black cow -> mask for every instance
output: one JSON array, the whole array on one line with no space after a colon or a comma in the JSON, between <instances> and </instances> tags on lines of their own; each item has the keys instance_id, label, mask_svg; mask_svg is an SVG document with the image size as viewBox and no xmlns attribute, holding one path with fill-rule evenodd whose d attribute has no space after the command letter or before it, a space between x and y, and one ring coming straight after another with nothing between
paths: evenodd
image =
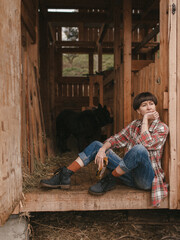
<instances>
[{"instance_id":1,"label":"black cow","mask_svg":"<svg viewBox=\"0 0 180 240\"><path fill-rule=\"evenodd\" d=\"M109 111L107 110L106 106L102 107L99 103L98 108L91 110L87 110L80 112L75 112L71 110L65 110L61 112L58 116L56 120L57 145L60 152L65 152L68 150L67 147L67 141L71 134L72 135L77 139L78 146L78 150L81 151L89 144L94 140L100 140L101 134L101 128L109 123L112 123L113 119L110 115Z\"/></svg>"}]
</instances>

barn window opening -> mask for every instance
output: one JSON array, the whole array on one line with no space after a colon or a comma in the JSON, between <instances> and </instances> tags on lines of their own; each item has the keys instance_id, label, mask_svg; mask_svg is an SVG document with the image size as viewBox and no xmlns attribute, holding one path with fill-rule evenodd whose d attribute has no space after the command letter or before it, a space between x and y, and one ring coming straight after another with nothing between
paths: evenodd
<instances>
[{"instance_id":1,"label":"barn window opening","mask_svg":"<svg viewBox=\"0 0 180 240\"><path fill-rule=\"evenodd\" d=\"M114 55L112 54L103 54L102 57L102 71L104 71L112 69L114 66ZM96 54L94 54L94 73L98 72L98 55Z\"/></svg>"},{"instance_id":2,"label":"barn window opening","mask_svg":"<svg viewBox=\"0 0 180 240\"><path fill-rule=\"evenodd\" d=\"M62 39L60 40L65 41L78 41L79 39L79 28L77 27L62 27L61 32ZM70 47L69 45L68 47Z\"/></svg>"},{"instance_id":3,"label":"barn window opening","mask_svg":"<svg viewBox=\"0 0 180 240\"><path fill-rule=\"evenodd\" d=\"M63 77L72 76L72 77L79 76L84 76L88 74L89 72L89 62L88 55L86 54L82 54L68 53L64 53L63 56L63 68L62 75Z\"/></svg>"}]
</instances>

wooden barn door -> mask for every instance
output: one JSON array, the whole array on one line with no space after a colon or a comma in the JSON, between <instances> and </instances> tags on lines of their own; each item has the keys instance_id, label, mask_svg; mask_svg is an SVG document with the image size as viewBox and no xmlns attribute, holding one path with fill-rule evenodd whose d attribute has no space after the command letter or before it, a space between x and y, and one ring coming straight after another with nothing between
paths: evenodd
<instances>
[{"instance_id":1,"label":"wooden barn door","mask_svg":"<svg viewBox=\"0 0 180 240\"><path fill-rule=\"evenodd\" d=\"M20 23L20 0L7 0L5 1L0 1L0 73L0 226L4 223L12 212L19 201L22 191L21 155L20 151L21 131L21 110L20 105L21 87L20 82L21 84L20 49L20 40L21 36Z\"/></svg>"},{"instance_id":2,"label":"wooden barn door","mask_svg":"<svg viewBox=\"0 0 180 240\"><path fill-rule=\"evenodd\" d=\"M168 31L169 41L169 117L170 139L170 174L169 172L170 180L170 209L180 209L180 2L177 0L169 0L169 27Z\"/></svg>"}]
</instances>

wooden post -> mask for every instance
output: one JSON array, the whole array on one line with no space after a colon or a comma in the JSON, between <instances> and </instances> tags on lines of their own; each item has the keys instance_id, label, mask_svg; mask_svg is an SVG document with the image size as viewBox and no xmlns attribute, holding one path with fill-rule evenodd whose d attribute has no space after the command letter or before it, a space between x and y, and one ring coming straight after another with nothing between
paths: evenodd
<instances>
[{"instance_id":1,"label":"wooden post","mask_svg":"<svg viewBox=\"0 0 180 240\"><path fill-rule=\"evenodd\" d=\"M49 157L54 155L54 147L55 139L53 139L55 135L55 122L56 124L55 118L56 120L55 113L55 69L54 64L55 66L54 59L54 54L55 50L54 45L53 43L49 48L49 92L50 110L48 115L49 123L49 136L47 139L47 152Z\"/></svg>"},{"instance_id":2,"label":"wooden post","mask_svg":"<svg viewBox=\"0 0 180 240\"><path fill-rule=\"evenodd\" d=\"M46 13L44 9L44 14L42 10L40 13L39 20L40 18L40 85L41 97L42 101L42 105L44 116L45 127L48 134L48 119L49 103L48 84L48 68L47 70L48 62L48 27L46 19Z\"/></svg>"},{"instance_id":3,"label":"wooden post","mask_svg":"<svg viewBox=\"0 0 180 240\"><path fill-rule=\"evenodd\" d=\"M90 53L89 56L89 74L93 74L93 53Z\"/></svg>"},{"instance_id":4,"label":"wooden post","mask_svg":"<svg viewBox=\"0 0 180 240\"><path fill-rule=\"evenodd\" d=\"M94 87L95 83L98 83L99 85L99 102L103 107L103 76L101 75L93 75L89 77L90 81L89 79L89 107L93 107L94 105L93 101L94 93Z\"/></svg>"},{"instance_id":5,"label":"wooden post","mask_svg":"<svg viewBox=\"0 0 180 240\"><path fill-rule=\"evenodd\" d=\"M128 125L131 121L131 108L132 110L131 101L131 43L132 23L132 0L124 0L123 3L123 30L124 54L124 59L123 63L124 71L124 126Z\"/></svg>"},{"instance_id":6,"label":"wooden post","mask_svg":"<svg viewBox=\"0 0 180 240\"><path fill-rule=\"evenodd\" d=\"M160 55L159 74L160 84L158 88L157 87L156 95L158 95L158 104L159 108L163 114L162 113L160 117L164 123L168 124L168 108L165 109L164 102L165 104L165 99L168 93L168 77L169 79L168 72L168 63L169 65L168 51L167 51L169 43L168 40L168 13L167 15L169 5L168 0L160 1ZM168 139L165 146L163 159L162 166L165 172L166 181L168 182L169 180L169 139ZM154 92L155 87L151 90ZM162 94L158 94L159 92Z\"/></svg>"},{"instance_id":7,"label":"wooden post","mask_svg":"<svg viewBox=\"0 0 180 240\"><path fill-rule=\"evenodd\" d=\"M177 124L176 128L177 140L177 152L178 170L178 180L177 178L178 184L178 209L180 209L180 190L180 164L179 166L180 160L180 110L179 112L180 106L180 4L178 0L177 3L177 111Z\"/></svg>"},{"instance_id":8,"label":"wooden post","mask_svg":"<svg viewBox=\"0 0 180 240\"><path fill-rule=\"evenodd\" d=\"M22 162L21 149L21 89L21 38L21 0L7 0L5 1L0 1L0 20L1 24L0 37L1 41L0 48L0 75L1 73L0 82L1 86L0 95L0 167L0 225L3 225L10 215L18 202L20 201L22 192L22 170L21 166Z\"/></svg>"},{"instance_id":9,"label":"wooden post","mask_svg":"<svg viewBox=\"0 0 180 240\"><path fill-rule=\"evenodd\" d=\"M102 46L99 42L98 47L98 72L101 72L102 70Z\"/></svg>"},{"instance_id":10,"label":"wooden post","mask_svg":"<svg viewBox=\"0 0 180 240\"><path fill-rule=\"evenodd\" d=\"M117 132L123 124L121 124L121 118L123 121L123 116L124 112L122 104L123 100L123 93L121 92L120 83L120 75L121 55L121 50L120 46L121 42L120 35L120 31L121 17L120 15L121 9L119 5L118 6L114 6L114 109L113 113L114 117L114 132ZM120 121L119 119L120 116Z\"/></svg>"},{"instance_id":11,"label":"wooden post","mask_svg":"<svg viewBox=\"0 0 180 240\"><path fill-rule=\"evenodd\" d=\"M169 118L170 140L170 172L169 176L170 184L170 206L169 204L170 209L175 209L177 208L177 204L178 198L177 200L178 184L178 174L177 147L176 136L177 127L176 123L177 119L177 110L180 111L177 108L176 90L177 84L176 80L177 60L176 50L177 42L176 34L177 18L176 20L177 15L172 13L172 6L174 3L177 7L177 0L169 0L169 34L168 32L169 40Z\"/></svg>"}]
</instances>

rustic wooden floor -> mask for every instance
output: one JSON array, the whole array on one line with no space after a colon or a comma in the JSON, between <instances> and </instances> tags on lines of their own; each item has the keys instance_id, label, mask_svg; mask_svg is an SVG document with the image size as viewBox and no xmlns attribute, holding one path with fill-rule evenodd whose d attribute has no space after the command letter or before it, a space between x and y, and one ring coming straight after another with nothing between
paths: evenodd
<instances>
[{"instance_id":1,"label":"rustic wooden floor","mask_svg":"<svg viewBox=\"0 0 180 240\"><path fill-rule=\"evenodd\" d=\"M72 182L70 190L52 189L49 190L38 187L31 192L25 193L24 199L20 205L16 208L15 213L20 212L38 212L45 211L43 212L52 211L78 211L101 210L130 209L150 209L152 208L150 200L150 191L144 191L128 187L124 185L118 183L115 189L107 193L102 196L93 196L88 193L88 188L97 181L96 174L97 169L96 164L92 163L87 166L81 169L75 174L71 178ZM163 208L168 208L168 197L162 203L160 207Z\"/></svg>"}]
</instances>

